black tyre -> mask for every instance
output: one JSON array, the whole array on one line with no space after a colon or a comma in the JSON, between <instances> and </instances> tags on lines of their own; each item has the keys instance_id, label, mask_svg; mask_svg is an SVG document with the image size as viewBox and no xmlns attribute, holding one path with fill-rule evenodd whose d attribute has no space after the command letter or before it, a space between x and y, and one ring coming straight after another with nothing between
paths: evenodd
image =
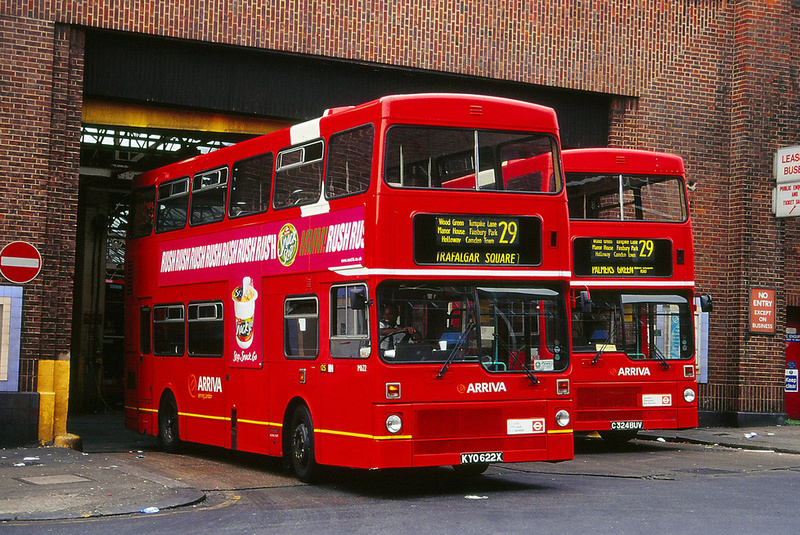
<instances>
[{"instance_id":1,"label":"black tyre","mask_svg":"<svg viewBox=\"0 0 800 535\"><path fill-rule=\"evenodd\" d=\"M171 453L177 452L180 448L181 442L179 432L179 419L177 407L174 397L170 392L164 395L159 406L158 417L158 434L157 438L159 446L166 452Z\"/></svg>"},{"instance_id":2,"label":"black tyre","mask_svg":"<svg viewBox=\"0 0 800 535\"><path fill-rule=\"evenodd\" d=\"M474 464L452 465L453 469L459 477L468 478L473 478L478 476L484 473L489 467L489 463L472 463Z\"/></svg>"},{"instance_id":3,"label":"black tyre","mask_svg":"<svg viewBox=\"0 0 800 535\"><path fill-rule=\"evenodd\" d=\"M603 440L613 447L622 446L637 436L637 430L632 430L612 431L598 431Z\"/></svg>"},{"instance_id":4,"label":"black tyre","mask_svg":"<svg viewBox=\"0 0 800 535\"><path fill-rule=\"evenodd\" d=\"M314 429L310 413L305 405L300 405L295 408L291 421L291 430L289 450L289 461L298 479L303 482L308 483L314 480L319 470L315 460L314 443Z\"/></svg>"}]
</instances>

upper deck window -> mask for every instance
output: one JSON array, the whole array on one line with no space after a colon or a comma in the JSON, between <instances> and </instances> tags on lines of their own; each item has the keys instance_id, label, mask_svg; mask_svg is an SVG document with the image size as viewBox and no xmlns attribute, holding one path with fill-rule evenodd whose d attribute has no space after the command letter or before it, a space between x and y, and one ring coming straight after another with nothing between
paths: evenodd
<instances>
[{"instance_id":1,"label":"upper deck window","mask_svg":"<svg viewBox=\"0 0 800 535\"><path fill-rule=\"evenodd\" d=\"M308 144L284 150L277 155L275 178L274 208L282 208L310 204L318 201L320 197L323 172L324 142L320 140Z\"/></svg>"},{"instance_id":2,"label":"upper deck window","mask_svg":"<svg viewBox=\"0 0 800 535\"><path fill-rule=\"evenodd\" d=\"M189 195L189 177L185 177L178 180L166 183L158 186L158 197L157 201L158 209L156 220L156 232L162 232L184 228L187 218Z\"/></svg>"},{"instance_id":3,"label":"upper deck window","mask_svg":"<svg viewBox=\"0 0 800 535\"><path fill-rule=\"evenodd\" d=\"M152 231L155 208L155 186L148 186L134 191L132 195L130 213L131 215L129 233L130 238L136 238L150 235Z\"/></svg>"},{"instance_id":4,"label":"upper deck window","mask_svg":"<svg viewBox=\"0 0 800 535\"><path fill-rule=\"evenodd\" d=\"M192 194L190 223L194 226L220 221L224 218L227 193L228 169L224 167L195 175L192 182Z\"/></svg>"},{"instance_id":5,"label":"upper deck window","mask_svg":"<svg viewBox=\"0 0 800 535\"><path fill-rule=\"evenodd\" d=\"M329 143L326 182L326 198L332 198L354 194L366 191L369 187L372 163L374 132L374 128L371 124L359 128L331 136Z\"/></svg>"},{"instance_id":6,"label":"upper deck window","mask_svg":"<svg viewBox=\"0 0 800 535\"><path fill-rule=\"evenodd\" d=\"M561 190L561 179L556 152L556 139L543 134L488 131L469 129L450 129L412 126L397 126L388 131L386 145L386 164L383 177L390 186L401 187L486 191L508 191L534 193L555 192Z\"/></svg>"},{"instance_id":7,"label":"upper deck window","mask_svg":"<svg viewBox=\"0 0 800 535\"><path fill-rule=\"evenodd\" d=\"M231 183L229 213L229 217L234 218L260 213L268 210L272 181L273 153L268 153L234 163L231 175Z\"/></svg>"},{"instance_id":8,"label":"upper deck window","mask_svg":"<svg viewBox=\"0 0 800 535\"><path fill-rule=\"evenodd\" d=\"M567 192L569 200L570 219L579 219L672 222L681 222L686 220L688 215L682 177L676 176L660 176L583 173L567 173Z\"/></svg>"}]
</instances>

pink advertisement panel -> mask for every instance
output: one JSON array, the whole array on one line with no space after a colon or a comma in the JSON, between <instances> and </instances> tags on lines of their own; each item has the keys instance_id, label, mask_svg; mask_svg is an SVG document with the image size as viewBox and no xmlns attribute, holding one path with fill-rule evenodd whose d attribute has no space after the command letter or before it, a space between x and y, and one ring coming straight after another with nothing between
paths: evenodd
<instances>
[{"instance_id":1,"label":"pink advertisement panel","mask_svg":"<svg viewBox=\"0 0 800 535\"><path fill-rule=\"evenodd\" d=\"M231 330L233 352L229 355L231 366L261 368L263 361L260 326L262 322L260 293L269 282L268 275L278 275L354 265L363 265L364 237L364 206L347 210L322 214L281 222L256 225L165 242L159 248L159 285L163 286L228 280L228 292L225 307L234 314L226 314L226 329ZM203 299L202 295L191 299ZM219 296L207 296L211 300Z\"/></svg>"},{"instance_id":2,"label":"pink advertisement panel","mask_svg":"<svg viewBox=\"0 0 800 535\"><path fill-rule=\"evenodd\" d=\"M249 226L233 230L196 236L162 243L159 252L159 286L215 281L230 278L232 268L246 268L253 271L252 276L275 275L361 264L363 260L364 238L364 206L346 210L327 213L288 221Z\"/></svg>"}]
</instances>

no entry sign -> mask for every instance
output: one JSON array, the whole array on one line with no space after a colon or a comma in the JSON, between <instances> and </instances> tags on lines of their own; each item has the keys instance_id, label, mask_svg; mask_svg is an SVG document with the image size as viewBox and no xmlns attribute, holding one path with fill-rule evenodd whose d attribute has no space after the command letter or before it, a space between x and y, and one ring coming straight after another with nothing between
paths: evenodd
<instances>
[{"instance_id":1,"label":"no entry sign","mask_svg":"<svg viewBox=\"0 0 800 535\"><path fill-rule=\"evenodd\" d=\"M21 241L16 241L8 244L0 250L0 273L7 279L12 282L21 284L29 282L37 276L41 268L41 256L38 250L34 246L27 242Z\"/></svg>"}]
</instances>

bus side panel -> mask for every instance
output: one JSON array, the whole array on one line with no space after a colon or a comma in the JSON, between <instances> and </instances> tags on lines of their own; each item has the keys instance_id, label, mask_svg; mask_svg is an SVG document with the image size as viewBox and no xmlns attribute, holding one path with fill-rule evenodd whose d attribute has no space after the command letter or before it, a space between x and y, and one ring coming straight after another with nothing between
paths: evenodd
<instances>
[{"instance_id":1,"label":"bus side panel","mask_svg":"<svg viewBox=\"0 0 800 535\"><path fill-rule=\"evenodd\" d=\"M271 423L268 405L268 366L262 368L248 369L232 369L230 373L231 379L227 386L227 391L229 427L225 430L229 437L228 444L233 449L264 454L271 454L270 429L275 427Z\"/></svg>"},{"instance_id":2,"label":"bus side panel","mask_svg":"<svg viewBox=\"0 0 800 535\"><path fill-rule=\"evenodd\" d=\"M267 282L255 268L244 272L231 271L231 278L224 293L224 304L226 308L224 361L227 367L229 380L226 385L226 403L225 415L227 424L225 430L227 446L233 449L265 454L270 452L270 429L275 427L270 421L268 376L271 371L267 356L267 340L275 337L281 324L279 319L264 317L273 308L265 305L268 298L264 293ZM240 345L238 337L238 320L236 314L236 303L232 297L235 288L243 284L243 276L251 277L258 295L251 311L254 315L249 345L245 338Z\"/></svg>"}]
</instances>

